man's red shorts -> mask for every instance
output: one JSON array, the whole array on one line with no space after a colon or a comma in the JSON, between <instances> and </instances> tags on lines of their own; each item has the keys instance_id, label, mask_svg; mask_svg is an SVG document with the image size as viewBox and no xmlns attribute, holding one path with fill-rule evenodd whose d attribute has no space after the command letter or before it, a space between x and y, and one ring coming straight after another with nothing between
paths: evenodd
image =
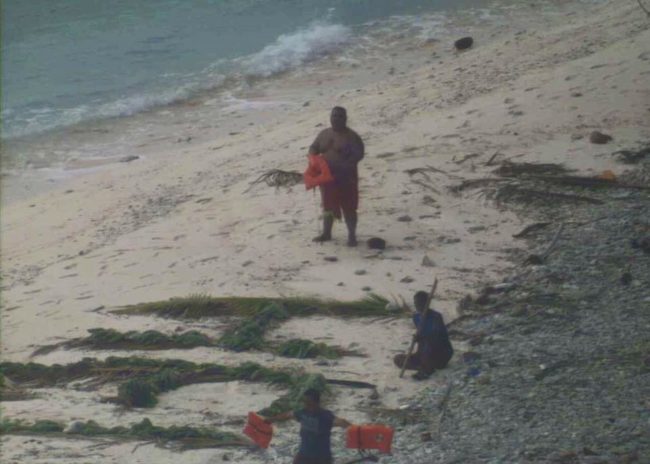
<instances>
[{"instance_id":1,"label":"man's red shorts","mask_svg":"<svg viewBox=\"0 0 650 464\"><path fill-rule=\"evenodd\" d=\"M343 183L334 181L320 186L323 208L324 211L332 213L336 219L341 219L341 213L353 213L357 211L359 199L358 186L358 182L356 180Z\"/></svg>"}]
</instances>

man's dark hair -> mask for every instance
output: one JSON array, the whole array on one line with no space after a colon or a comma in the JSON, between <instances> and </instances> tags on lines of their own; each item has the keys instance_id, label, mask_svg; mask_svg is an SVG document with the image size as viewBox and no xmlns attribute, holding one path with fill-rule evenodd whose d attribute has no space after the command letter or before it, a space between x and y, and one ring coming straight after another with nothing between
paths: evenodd
<instances>
[{"instance_id":1,"label":"man's dark hair","mask_svg":"<svg viewBox=\"0 0 650 464\"><path fill-rule=\"evenodd\" d=\"M315 402L315 403L320 404L320 392L314 389L307 389L304 394L304 396L310 399Z\"/></svg>"},{"instance_id":2,"label":"man's dark hair","mask_svg":"<svg viewBox=\"0 0 650 464\"><path fill-rule=\"evenodd\" d=\"M339 112L340 112L346 117L347 117L347 113L346 109L340 106L336 106L332 108L332 113Z\"/></svg>"},{"instance_id":3,"label":"man's dark hair","mask_svg":"<svg viewBox=\"0 0 650 464\"><path fill-rule=\"evenodd\" d=\"M417 308L423 307L425 310L424 305L425 307L428 301L429 295L427 292L423 291L418 291L414 296L414 302Z\"/></svg>"}]
</instances>

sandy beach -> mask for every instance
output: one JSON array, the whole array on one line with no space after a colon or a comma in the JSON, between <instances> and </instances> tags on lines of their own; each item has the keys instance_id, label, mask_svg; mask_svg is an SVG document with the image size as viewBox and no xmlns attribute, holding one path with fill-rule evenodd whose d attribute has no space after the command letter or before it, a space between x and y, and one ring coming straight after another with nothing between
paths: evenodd
<instances>
[{"instance_id":1,"label":"sandy beach","mask_svg":"<svg viewBox=\"0 0 650 464\"><path fill-rule=\"evenodd\" d=\"M429 288L435 275L441 283L434 304L449 322L458 317L458 301L501 279L525 249L525 243L512 238L530 222L481 195L449 190L465 180L489 177L500 162L559 163L581 175L595 176L608 169L618 174L623 170L611 153L636 146L650 137L650 25L635 2L605 1L592 3L570 2L502 10L517 21L460 23L455 30L473 35L476 46L462 54L453 50L454 35L433 40L407 34L396 38L381 54L344 61L331 57L310 69L261 82L231 97L231 106L215 119L201 119L215 104L211 96L106 124L102 134L95 123L49 139L55 149L79 151L57 166L16 171L4 176L0 235L2 250L2 359L7 361L63 364L90 357L137 355L229 364L251 360L272 367L295 366L332 377L376 383L382 407L397 408L426 388L443 388L447 381L442 371L425 384L399 378L391 357L408 348L412 328L408 318L348 321L324 316L289 320L270 335L276 339L298 336L361 350L367 357L348 357L327 364L314 360L287 360L268 353L235 353L213 348L143 352L60 350L31 358L37 347L80 337L93 327L170 332L194 328L218 337L226 322L215 320L186 321L140 316L118 316L109 312L120 306L197 294L220 296L313 296L342 300L359 299L370 293L410 300L415 291ZM240 382L193 385L165 394L154 410L124 410L97 401L99 396L114 394L114 384L98 392L61 388L38 390L39 399L1 403L3 417L70 421L92 419L106 425L135 422L148 416L157 424L219 425L237 431L242 424L228 422L268 403L279 391ZM289 190L249 184L268 169L304 171L307 147L326 124L330 107L340 104L347 108L351 126L365 139L367 154L360 166L359 248L346 248L344 224L335 224L335 241L321 245L310 242L320 231L319 196L299 185ZM276 448L266 453L235 450L172 451L145 445L132 452L133 444L93 444L79 440L2 436L3 462L63 463L220 462L224 454L237 463L285 462L295 443L296 425L281 428ZM353 421L369 420L363 407L369 392L344 390L329 407ZM366 240L377 235L389 244L383 253L367 249ZM589 134L596 129L614 137L605 145L590 143ZM409 463L407 451L394 449L394 462ZM107 147L108 156L96 156L97 146ZM165 124L166 133L154 132L157 123ZM467 348L458 341L457 354Z\"/></svg>"}]
</instances>

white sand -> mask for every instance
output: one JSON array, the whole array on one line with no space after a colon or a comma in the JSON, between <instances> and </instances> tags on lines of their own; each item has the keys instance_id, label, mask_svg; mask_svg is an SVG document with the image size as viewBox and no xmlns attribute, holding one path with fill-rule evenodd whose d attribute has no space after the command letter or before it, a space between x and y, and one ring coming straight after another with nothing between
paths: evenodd
<instances>
[{"instance_id":1,"label":"white sand","mask_svg":"<svg viewBox=\"0 0 650 464\"><path fill-rule=\"evenodd\" d=\"M355 68L341 67L335 77L318 68L315 75L288 75L284 80L262 84L254 97L260 102L291 102L251 109L233 104L236 115L220 122L223 135L202 135L197 125L180 126L178 132L195 134L191 143L176 143L177 134L131 148L141 159L127 164L111 163L58 176L39 172L6 178L2 212L2 358L25 362L37 346L81 336L92 327L171 330L186 326L217 334L221 327L219 320L190 324L139 317L117 317L105 311L116 306L197 293L220 295L313 295L343 299L361 298L366 286L383 295L410 298L414 291L429 288L434 275L441 280L436 304L450 321L456 316L456 301L481 285L498 279L510 266L507 250L524 246L510 237L527 223L481 197L449 195L447 188L463 179L485 177L493 168L484 165L496 151L518 161L563 163L583 174L597 174L605 169L622 172L611 153L647 140L650 133L650 25L633 2L609 2L574 7L574 14L551 15L531 14L526 24L492 25L473 31L478 45L468 53L454 54L445 42L406 51L413 60L384 79L356 87ZM298 186L288 193L259 186L247 192L250 182L266 169L304 170L306 149L327 117L328 107L341 103L348 107L352 125L366 140L368 156L361 165L360 240L381 235L390 246L383 254L345 247L343 227L337 224L335 243L314 246L309 240L318 232L318 199ZM408 321L352 322L322 318L292 319L272 336L308 336L344 346L354 342L369 358L346 358L334 365L279 359L267 354L234 354L212 349L178 350L143 355L217 362L260 361L270 365L298 365L334 377L377 382L384 405L393 408L423 387L410 380L399 381L390 357L408 345L411 330ZM162 423L199 423L244 413L278 394L264 390L252 397L248 386L209 385L184 388L163 397L160 406L151 411L127 413L129 420L149 416ZM131 455L132 445L115 445L84 452L85 442L2 437L6 462L175 462L179 455L147 445ZM95 404L96 392L45 391L46 399L2 405L7 417L106 419L107 425L118 418L114 406ZM354 405L364 402L367 392L352 392L330 407L359 421L365 417ZM404 170L429 165L448 173L431 173L437 193L414 184ZM54 352L34 360L48 363L116 353ZM223 451L184 452L183 463L218 462ZM597 129L615 136L609 145L590 145L587 135ZM284 430L278 452L289 452L296 427ZM263 454L240 454L237 462L274 462ZM455 161L473 152L481 155L458 165ZM425 254L435 263L434 269L420 265ZM445 384L444 374L427 385ZM337 256L338 263L325 262L324 256ZM240 134L227 136L230 127L239 128ZM247 121L257 122L248 129L239 127ZM424 204L423 197L431 196L436 203ZM412 222L396 220L408 214Z\"/></svg>"}]
</instances>

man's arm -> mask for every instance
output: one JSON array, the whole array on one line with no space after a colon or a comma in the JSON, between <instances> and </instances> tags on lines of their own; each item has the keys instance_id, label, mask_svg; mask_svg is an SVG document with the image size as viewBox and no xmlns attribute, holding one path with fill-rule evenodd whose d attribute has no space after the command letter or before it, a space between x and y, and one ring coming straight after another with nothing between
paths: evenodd
<instances>
[{"instance_id":1,"label":"man's arm","mask_svg":"<svg viewBox=\"0 0 650 464\"><path fill-rule=\"evenodd\" d=\"M337 427L341 427L346 428L352 425L353 424L343 418L335 417L333 423L333 425Z\"/></svg>"},{"instance_id":2,"label":"man's arm","mask_svg":"<svg viewBox=\"0 0 650 464\"><path fill-rule=\"evenodd\" d=\"M309 154L321 154L322 152L322 140L324 135L324 131L321 131L317 136L316 138L309 148Z\"/></svg>"},{"instance_id":3,"label":"man's arm","mask_svg":"<svg viewBox=\"0 0 650 464\"><path fill-rule=\"evenodd\" d=\"M357 163L361 161L364 158L365 154L365 146L363 142L363 141L359 135L355 133L357 141L358 146L358 150L356 154L355 160Z\"/></svg>"},{"instance_id":4,"label":"man's arm","mask_svg":"<svg viewBox=\"0 0 650 464\"><path fill-rule=\"evenodd\" d=\"M293 412L284 412L286 413L282 413L266 418L264 418L265 422L269 423L270 424L278 422L281 422L293 419L295 417Z\"/></svg>"}]
</instances>

